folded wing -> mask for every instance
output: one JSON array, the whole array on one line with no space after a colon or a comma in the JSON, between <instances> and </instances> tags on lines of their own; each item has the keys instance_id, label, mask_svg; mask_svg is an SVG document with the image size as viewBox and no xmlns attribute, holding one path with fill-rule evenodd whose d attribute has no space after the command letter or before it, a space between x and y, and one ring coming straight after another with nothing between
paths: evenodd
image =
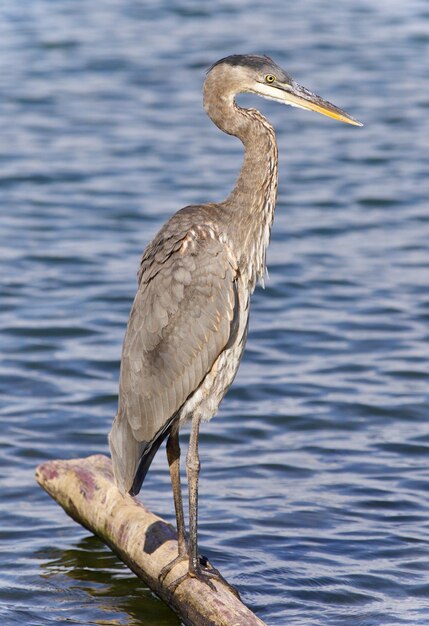
<instances>
[{"instance_id":1,"label":"folded wing","mask_svg":"<svg viewBox=\"0 0 429 626\"><path fill-rule=\"evenodd\" d=\"M197 390L219 355L228 345L237 315L236 269L227 247L212 230L201 227L184 233L179 237L158 237L147 249L142 261L139 288L131 311L122 354L118 412L109 438L116 480L121 490L137 493L155 453L187 399Z\"/></svg>"}]
</instances>

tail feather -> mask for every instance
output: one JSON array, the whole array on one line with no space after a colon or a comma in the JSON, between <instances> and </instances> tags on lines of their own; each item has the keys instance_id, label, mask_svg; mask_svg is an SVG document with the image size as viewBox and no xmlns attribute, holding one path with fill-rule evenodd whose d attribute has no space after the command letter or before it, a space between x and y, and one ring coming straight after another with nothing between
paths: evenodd
<instances>
[{"instance_id":1,"label":"tail feather","mask_svg":"<svg viewBox=\"0 0 429 626\"><path fill-rule=\"evenodd\" d=\"M166 435L154 441L145 448L142 453L140 459L134 478L132 485L129 491L130 495L135 496L139 493L147 473L155 455Z\"/></svg>"},{"instance_id":2,"label":"tail feather","mask_svg":"<svg viewBox=\"0 0 429 626\"><path fill-rule=\"evenodd\" d=\"M169 434L178 415L173 415L165 425L145 447L141 453L140 459L131 489L129 491L130 495L136 496L140 490L153 459L160 446L164 440Z\"/></svg>"},{"instance_id":3,"label":"tail feather","mask_svg":"<svg viewBox=\"0 0 429 626\"><path fill-rule=\"evenodd\" d=\"M114 476L117 485L122 494L129 493L133 496L138 494L155 455L161 444L170 432L177 416L173 415L159 431L151 441L137 441L127 419L125 417L118 414L115 419L109 437L109 444L111 452Z\"/></svg>"},{"instance_id":4,"label":"tail feather","mask_svg":"<svg viewBox=\"0 0 429 626\"><path fill-rule=\"evenodd\" d=\"M113 469L116 484L123 495L129 492L133 482L139 460L144 450L146 442L138 442L135 438L127 419L123 415L119 414L115 418L109 437L109 444L111 453Z\"/></svg>"}]
</instances>

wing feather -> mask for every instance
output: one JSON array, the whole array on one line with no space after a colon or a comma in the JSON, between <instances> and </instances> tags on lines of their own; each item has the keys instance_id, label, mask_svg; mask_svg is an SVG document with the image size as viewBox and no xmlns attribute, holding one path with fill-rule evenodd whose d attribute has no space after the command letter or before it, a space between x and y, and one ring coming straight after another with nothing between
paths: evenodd
<instances>
[{"instance_id":1,"label":"wing feather","mask_svg":"<svg viewBox=\"0 0 429 626\"><path fill-rule=\"evenodd\" d=\"M146 251L142 261L139 287L131 312L124 342L121 365L118 413L110 437L110 441L115 472L118 482L124 491L130 488L142 453L166 426L192 393L197 389L218 356L228 344L237 304L234 282L236 278L237 269L229 251L219 239L208 234L201 228L181 232L179 239L171 237L162 239L162 232Z\"/></svg>"}]
</instances>

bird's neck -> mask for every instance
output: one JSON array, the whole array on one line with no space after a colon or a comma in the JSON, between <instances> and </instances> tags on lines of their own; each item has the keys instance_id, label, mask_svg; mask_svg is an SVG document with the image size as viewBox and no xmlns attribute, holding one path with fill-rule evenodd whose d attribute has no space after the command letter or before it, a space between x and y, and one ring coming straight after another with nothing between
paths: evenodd
<instances>
[{"instance_id":1,"label":"bird's neck","mask_svg":"<svg viewBox=\"0 0 429 626\"><path fill-rule=\"evenodd\" d=\"M223 100L217 99L214 107L206 107L207 112L216 125L225 132L238 137L245 146L245 156L243 165L235 186L228 197L221 205L225 212L228 223L228 237L232 240L238 259L240 270L252 291L258 279L263 281L266 269L266 251L269 241L277 194L278 174L277 168L278 156L274 130L262 114L253 109L245 109L238 107L232 98Z\"/></svg>"}]
</instances>

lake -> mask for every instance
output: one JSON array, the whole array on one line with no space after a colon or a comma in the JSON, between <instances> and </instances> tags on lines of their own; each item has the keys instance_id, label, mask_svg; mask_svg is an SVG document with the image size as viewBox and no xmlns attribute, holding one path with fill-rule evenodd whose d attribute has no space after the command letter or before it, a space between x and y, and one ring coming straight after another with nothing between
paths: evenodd
<instances>
[{"instance_id":1,"label":"lake","mask_svg":"<svg viewBox=\"0 0 429 626\"><path fill-rule=\"evenodd\" d=\"M254 293L247 350L238 375L217 416L201 430L200 549L240 591L244 600L269 626L427 626L429 619L429 98L428 86L429 8L424 0L342 3L226 0L211 4L186 0L4 1L0 8L0 349L0 615L3 625L47 626L53 624L178 626L180 620L99 541L71 520L34 482L35 467L45 460L108 453L107 437L116 409L121 344L136 286L136 272L144 247L166 219L186 204L223 200L233 185L242 161L242 144L217 130L202 110L201 89L207 67L230 53L269 54L300 83L341 107L366 124L362 129L249 96L239 98L243 106L258 106L276 128L280 157L279 196L268 256L269 281ZM174 510L164 449L157 454L140 496L150 509L174 523Z\"/></svg>"}]
</instances>

